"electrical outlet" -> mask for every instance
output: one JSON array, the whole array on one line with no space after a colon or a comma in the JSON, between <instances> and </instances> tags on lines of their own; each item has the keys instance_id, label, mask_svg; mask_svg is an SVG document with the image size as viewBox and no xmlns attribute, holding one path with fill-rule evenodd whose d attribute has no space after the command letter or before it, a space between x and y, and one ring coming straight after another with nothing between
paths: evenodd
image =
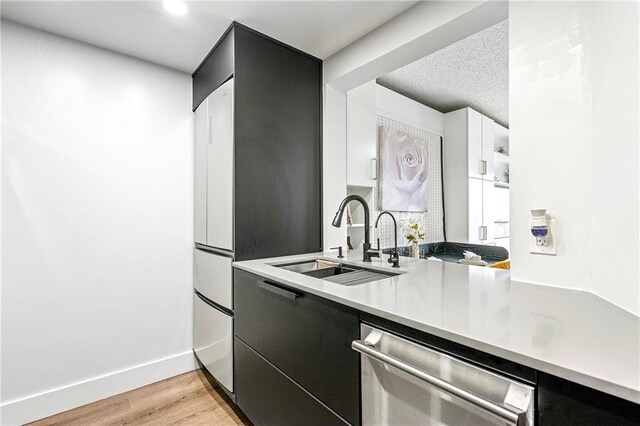
<instances>
[{"instance_id":1,"label":"electrical outlet","mask_svg":"<svg viewBox=\"0 0 640 426\"><path fill-rule=\"evenodd\" d=\"M546 247L550 246L551 242L551 239L549 234L548 236L544 237L536 237L536 245L539 246Z\"/></svg>"},{"instance_id":2,"label":"electrical outlet","mask_svg":"<svg viewBox=\"0 0 640 426\"><path fill-rule=\"evenodd\" d=\"M549 227L549 231L547 235L537 237L529 233L529 251L534 254L557 255L557 224L556 219L547 218L547 226Z\"/></svg>"}]
</instances>

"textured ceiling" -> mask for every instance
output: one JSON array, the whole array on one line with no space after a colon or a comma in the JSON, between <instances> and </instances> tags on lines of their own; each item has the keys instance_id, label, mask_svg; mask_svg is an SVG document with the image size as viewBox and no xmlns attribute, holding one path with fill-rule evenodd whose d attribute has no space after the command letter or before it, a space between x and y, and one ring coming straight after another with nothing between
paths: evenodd
<instances>
[{"instance_id":1,"label":"textured ceiling","mask_svg":"<svg viewBox=\"0 0 640 426\"><path fill-rule=\"evenodd\" d=\"M501 125L508 127L508 49L508 20L499 23L408 65L378 78L378 84L444 113L456 110L468 106L493 119Z\"/></svg>"}]
</instances>

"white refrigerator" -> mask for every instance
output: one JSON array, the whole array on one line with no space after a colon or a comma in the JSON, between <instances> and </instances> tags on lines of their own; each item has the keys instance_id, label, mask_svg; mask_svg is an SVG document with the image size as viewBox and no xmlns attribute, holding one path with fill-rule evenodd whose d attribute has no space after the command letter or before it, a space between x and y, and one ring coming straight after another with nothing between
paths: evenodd
<instances>
[{"instance_id":1,"label":"white refrigerator","mask_svg":"<svg viewBox=\"0 0 640 426\"><path fill-rule=\"evenodd\" d=\"M194 352L202 365L228 392L233 393L233 295L232 262L234 258L233 236L234 230L233 215L234 115L233 79L230 79L207 97L195 111L195 180L194 184L195 198L195 215L194 234L196 246L194 250L194 327L193 336Z\"/></svg>"}]
</instances>

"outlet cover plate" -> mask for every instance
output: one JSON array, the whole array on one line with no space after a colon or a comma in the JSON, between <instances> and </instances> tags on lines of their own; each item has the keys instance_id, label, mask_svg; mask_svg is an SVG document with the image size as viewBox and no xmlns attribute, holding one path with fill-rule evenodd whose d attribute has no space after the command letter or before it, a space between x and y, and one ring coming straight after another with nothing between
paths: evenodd
<instances>
[{"instance_id":1,"label":"outlet cover plate","mask_svg":"<svg viewBox=\"0 0 640 426\"><path fill-rule=\"evenodd\" d=\"M553 256L557 255L557 224L556 219L552 219L548 218L547 223L549 227L548 245L543 245L541 246L537 245L537 238L535 237L529 232L529 249L530 253L535 254L553 255Z\"/></svg>"}]
</instances>

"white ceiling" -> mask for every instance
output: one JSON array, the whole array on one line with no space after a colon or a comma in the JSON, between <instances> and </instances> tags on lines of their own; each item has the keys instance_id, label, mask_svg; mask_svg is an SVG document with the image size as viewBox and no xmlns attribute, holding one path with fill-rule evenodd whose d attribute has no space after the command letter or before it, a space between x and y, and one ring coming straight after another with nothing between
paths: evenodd
<instances>
[{"instance_id":1,"label":"white ceiling","mask_svg":"<svg viewBox=\"0 0 640 426\"><path fill-rule=\"evenodd\" d=\"M503 126L508 127L509 115L509 72L508 55L509 49L508 20L505 20L408 65L378 78L377 82L383 86L444 113L456 110L468 106L493 119Z\"/></svg>"},{"instance_id":2,"label":"white ceiling","mask_svg":"<svg viewBox=\"0 0 640 426\"><path fill-rule=\"evenodd\" d=\"M189 12L184 16L169 15L159 1L1 1L1 14L2 18L105 48L189 73L193 72L215 43L234 20L322 59L331 55L413 5L415 1L187 1Z\"/></svg>"}]
</instances>

